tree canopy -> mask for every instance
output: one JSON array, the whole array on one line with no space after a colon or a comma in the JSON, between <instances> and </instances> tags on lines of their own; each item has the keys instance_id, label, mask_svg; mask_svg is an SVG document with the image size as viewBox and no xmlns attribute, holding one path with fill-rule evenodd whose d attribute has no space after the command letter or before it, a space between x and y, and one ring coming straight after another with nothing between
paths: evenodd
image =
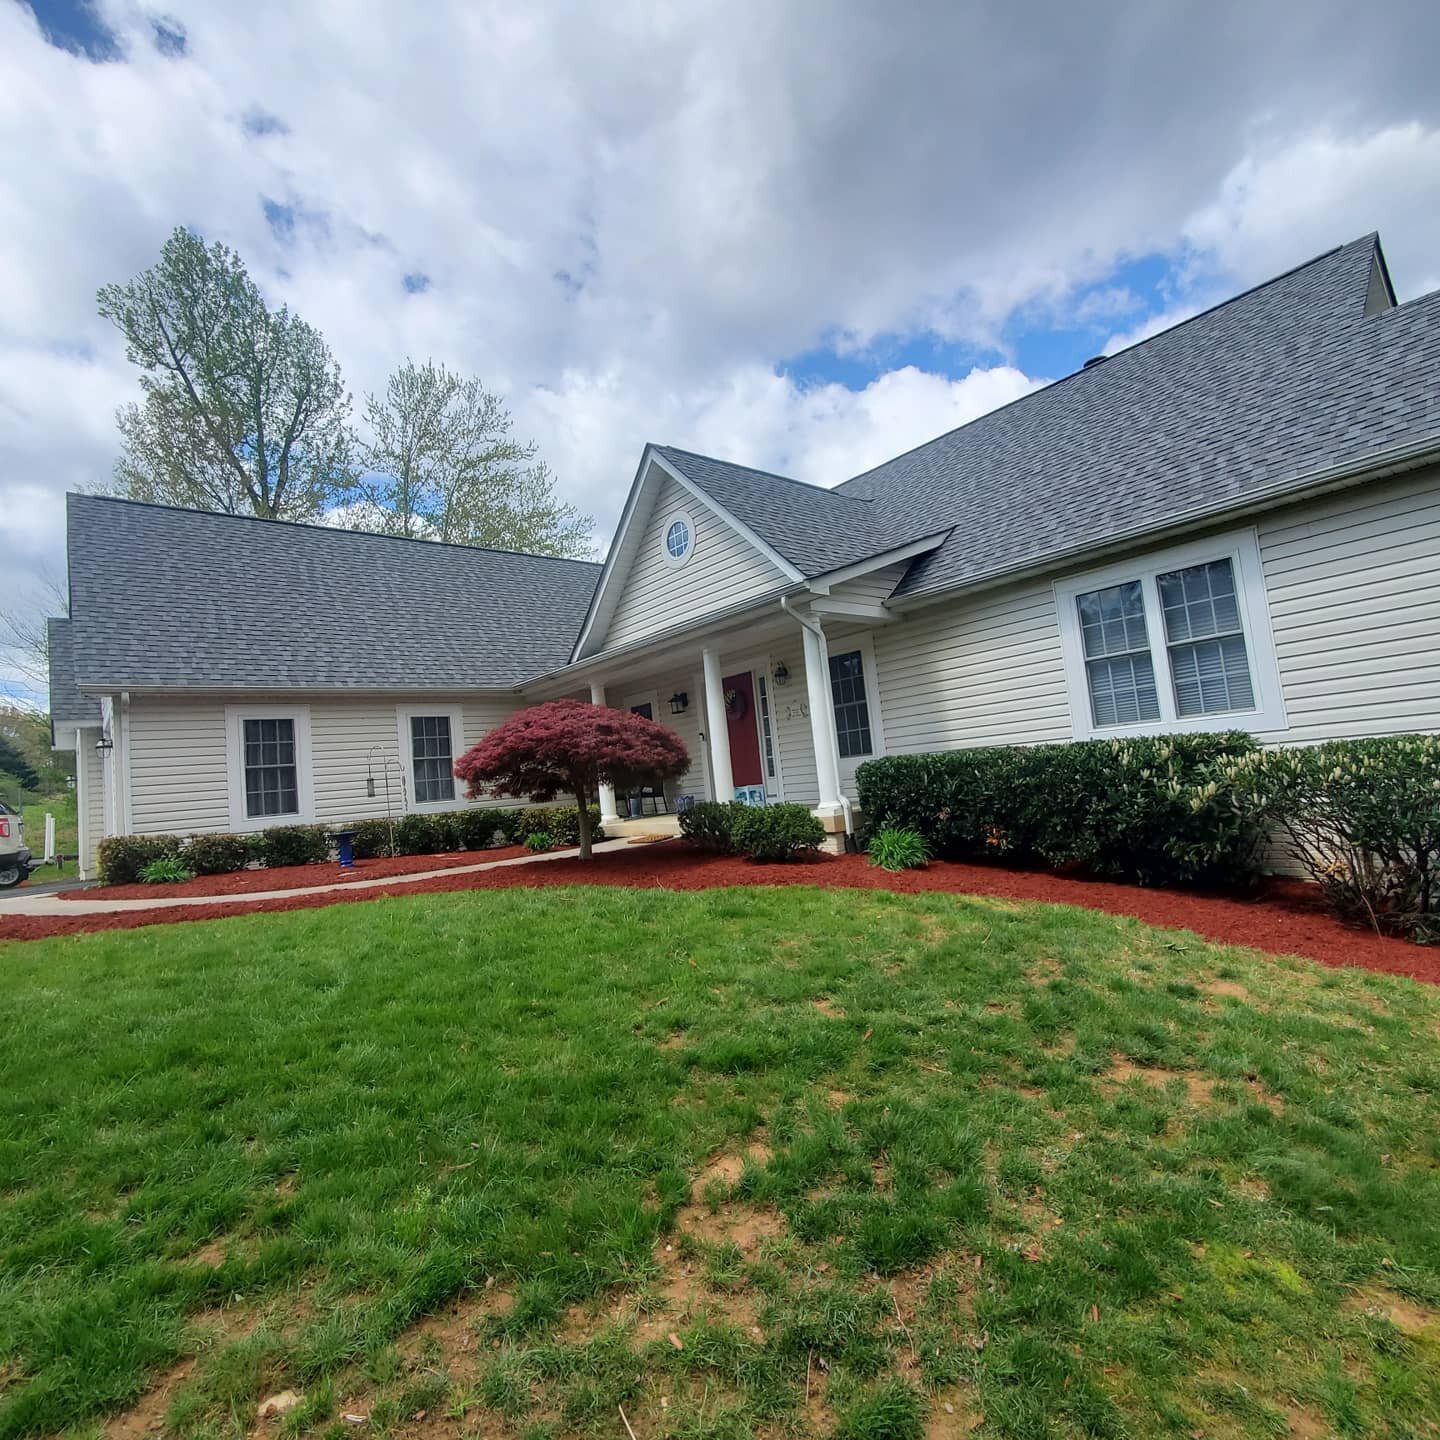
<instances>
[{"instance_id":1,"label":"tree canopy","mask_svg":"<svg viewBox=\"0 0 1440 1440\"><path fill-rule=\"evenodd\" d=\"M665 727L640 715L571 699L559 699L517 711L458 759L453 773L466 782L470 799L489 793L525 796L544 802L562 793L573 794L580 809L580 857L591 856L591 837L588 807L603 782L624 790L680 777L689 767L689 753L680 738Z\"/></svg>"},{"instance_id":2,"label":"tree canopy","mask_svg":"<svg viewBox=\"0 0 1440 1440\"><path fill-rule=\"evenodd\" d=\"M536 444L514 438L512 418L498 396L486 390L478 378L461 376L430 360L421 366L408 359L390 376L384 396L367 396L365 419L370 438L361 448L361 500L352 517L355 524L402 536L571 557L589 554L593 521L556 496L554 475L536 457Z\"/></svg>"},{"instance_id":3,"label":"tree canopy","mask_svg":"<svg viewBox=\"0 0 1440 1440\"><path fill-rule=\"evenodd\" d=\"M166 241L158 263L126 284L105 286L98 293L99 311L124 334L128 358L142 370L143 403L123 406L116 414L124 448L115 468L116 487L131 498L279 519L314 519L354 491L348 397L337 365L319 333L285 306L271 311L237 253L180 227Z\"/></svg>"}]
</instances>

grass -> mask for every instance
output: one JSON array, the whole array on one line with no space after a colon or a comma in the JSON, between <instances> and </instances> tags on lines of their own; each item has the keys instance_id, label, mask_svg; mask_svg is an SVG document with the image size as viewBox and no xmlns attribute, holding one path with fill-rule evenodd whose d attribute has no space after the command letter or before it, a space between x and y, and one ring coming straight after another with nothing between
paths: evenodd
<instances>
[{"instance_id":1,"label":"grass","mask_svg":"<svg viewBox=\"0 0 1440 1440\"><path fill-rule=\"evenodd\" d=\"M54 814L56 823L56 848L58 853L73 856L78 852L78 837L76 799L74 792L23 805L22 814L26 843L38 859L44 853L45 817L47 813ZM49 871L41 871L42 878Z\"/></svg>"},{"instance_id":2,"label":"grass","mask_svg":"<svg viewBox=\"0 0 1440 1440\"><path fill-rule=\"evenodd\" d=\"M290 1388L301 1400L273 1434L363 1434L624 1435L703 1437L832 1433L844 1440L932 1437L1418 1435L1440 1410L1440 993L1408 981L1265 959L1093 912L954 897L759 889L695 893L551 889L432 896L0 947L0 1437L89 1432L132 1404L126 1436L156 1423L198 1440L250 1434L260 1398Z\"/></svg>"}]
</instances>

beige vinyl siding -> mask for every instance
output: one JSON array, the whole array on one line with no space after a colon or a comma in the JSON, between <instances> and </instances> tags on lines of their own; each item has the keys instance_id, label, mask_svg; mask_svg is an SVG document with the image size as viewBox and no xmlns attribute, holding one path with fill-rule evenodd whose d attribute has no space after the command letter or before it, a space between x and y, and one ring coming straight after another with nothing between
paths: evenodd
<instances>
[{"instance_id":1,"label":"beige vinyl siding","mask_svg":"<svg viewBox=\"0 0 1440 1440\"><path fill-rule=\"evenodd\" d=\"M1036 582L910 613L902 622L876 629L874 645L888 753L915 753L996 743L1034 743L1072 738L1057 618L1050 583Z\"/></svg>"},{"instance_id":2,"label":"beige vinyl siding","mask_svg":"<svg viewBox=\"0 0 1440 1440\"><path fill-rule=\"evenodd\" d=\"M1268 741L1292 743L1440 728L1440 496L1440 477L1432 470L1419 477L1349 491L1267 517L1257 528L1289 729L1262 737Z\"/></svg>"},{"instance_id":3,"label":"beige vinyl siding","mask_svg":"<svg viewBox=\"0 0 1440 1440\"><path fill-rule=\"evenodd\" d=\"M273 702L279 710L309 705L314 821L329 824L386 815L383 757L398 758L400 739L397 709L461 709L462 734L453 738L457 757L521 704L518 699L445 696L371 697L309 697L303 693L269 697L241 696L233 702L249 707ZM164 700L136 697L129 710L132 823L134 833L194 833L227 831L230 827L225 700ZM467 803L458 780L455 806L518 804L513 798ZM369 798L365 781L373 746L377 795ZM391 767L392 803L401 814L399 773Z\"/></svg>"},{"instance_id":4,"label":"beige vinyl siding","mask_svg":"<svg viewBox=\"0 0 1440 1440\"><path fill-rule=\"evenodd\" d=\"M783 574L714 512L671 479L660 488L641 533L601 648L610 648L639 640L645 636L754 599L782 585ZM679 511L689 515L694 527L693 551L685 564L678 566L667 563L662 537Z\"/></svg>"},{"instance_id":5,"label":"beige vinyl siding","mask_svg":"<svg viewBox=\"0 0 1440 1440\"><path fill-rule=\"evenodd\" d=\"M226 732L224 704L136 698L131 701L127 716L129 756L131 832L137 834L185 834L228 830L230 822L226 764Z\"/></svg>"},{"instance_id":6,"label":"beige vinyl siding","mask_svg":"<svg viewBox=\"0 0 1440 1440\"><path fill-rule=\"evenodd\" d=\"M879 604L888 598L912 562L902 561L865 574L831 588L830 598Z\"/></svg>"}]
</instances>

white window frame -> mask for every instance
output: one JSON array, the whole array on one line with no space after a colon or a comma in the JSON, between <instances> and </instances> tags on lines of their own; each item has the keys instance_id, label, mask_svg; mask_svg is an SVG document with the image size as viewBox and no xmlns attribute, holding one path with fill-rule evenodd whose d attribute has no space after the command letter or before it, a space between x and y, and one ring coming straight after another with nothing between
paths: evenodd
<instances>
[{"instance_id":1,"label":"white window frame","mask_svg":"<svg viewBox=\"0 0 1440 1440\"><path fill-rule=\"evenodd\" d=\"M838 723L836 727L837 740L836 751L842 779L853 779L853 772L861 764L869 760L882 757L886 754L883 719L880 702L879 682L874 653L872 634L868 630L847 636L826 636L826 671L824 679L832 714L832 723L835 719L833 688L829 671L829 661L832 655L843 655L858 650L861 655L871 736L871 751L863 755L846 757L838 755Z\"/></svg>"},{"instance_id":2,"label":"white window frame","mask_svg":"<svg viewBox=\"0 0 1440 1440\"><path fill-rule=\"evenodd\" d=\"M450 723L452 754L452 765L465 752L462 707L438 703L429 705L419 704L397 707L397 737L399 754L406 787L406 805L408 813L446 813L467 805L464 783L456 778L454 798L447 800L421 803L417 801L411 726L411 719L415 717L447 717Z\"/></svg>"},{"instance_id":3,"label":"white window frame","mask_svg":"<svg viewBox=\"0 0 1440 1440\"><path fill-rule=\"evenodd\" d=\"M229 798L230 828L232 832L255 832L290 824L315 823L310 706L247 704L227 706L225 710L227 742L227 774ZM298 811L289 814L251 817L246 814L246 800L243 723L247 719L287 719L293 722L295 737Z\"/></svg>"},{"instance_id":4,"label":"white window frame","mask_svg":"<svg viewBox=\"0 0 1440 1440\"><path fill-rule=\"evenodd\" d=\"M680 568L687 564L695 552L698 538L698 534L693 517L688 511L671 511L665 518L660 532L659 541L661 553L667 564L673 568ZM683 555L676 557L670 551L668 544L668 536L671 529L677 521L682 522L688 527L689 542Z\"/></svg>"},{"instance_id":5,"label":"white window frame","mask_svg":"<svg viewBox=\"0 0 1440 1440\"><path fill-rule=\"evenodd\" d=\"M1258 538L1253 527L1143 555L1055 582L1053 588L1059 623L1073 734L1078 739L1235 730L1264 733L1288 729L1288 725L1268 606ZM1187 717L1177 715L1174 686L1157 581L1159 574L1225 559L1231 562L1255 700L1254 708ZM1142 586L1147 634L1160 714L1158 719L1111 726L1095 726L1076 600L1081 594L1136 580Z\"/></svg>"}]
</instances>

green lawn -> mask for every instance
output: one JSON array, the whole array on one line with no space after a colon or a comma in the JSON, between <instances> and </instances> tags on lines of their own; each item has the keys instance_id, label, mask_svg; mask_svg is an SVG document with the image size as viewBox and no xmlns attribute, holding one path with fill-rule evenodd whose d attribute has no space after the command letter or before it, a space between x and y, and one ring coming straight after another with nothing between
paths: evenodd
<instances>
[{"instance_id":1,"label":"green lawn","mask_svg":"<svg viewBox=\"0 0 1440 1440\"><path fill-rule=\"evenodd\" d=\"M135 1422L214 1439L251 1433L260 1398L293 1389L302 1404L268 1434L625 1435L620 1408L638 1437L836 1434L842 1440L920 1436L1418 1436L1440 1409L1440 992L1407 981L1268 960L1092 912L954 898L801 889L675 893L593 889L445 894L0 948L0 1437L86 1431L139 1398Z\"/></svg>"}]
</instances>

